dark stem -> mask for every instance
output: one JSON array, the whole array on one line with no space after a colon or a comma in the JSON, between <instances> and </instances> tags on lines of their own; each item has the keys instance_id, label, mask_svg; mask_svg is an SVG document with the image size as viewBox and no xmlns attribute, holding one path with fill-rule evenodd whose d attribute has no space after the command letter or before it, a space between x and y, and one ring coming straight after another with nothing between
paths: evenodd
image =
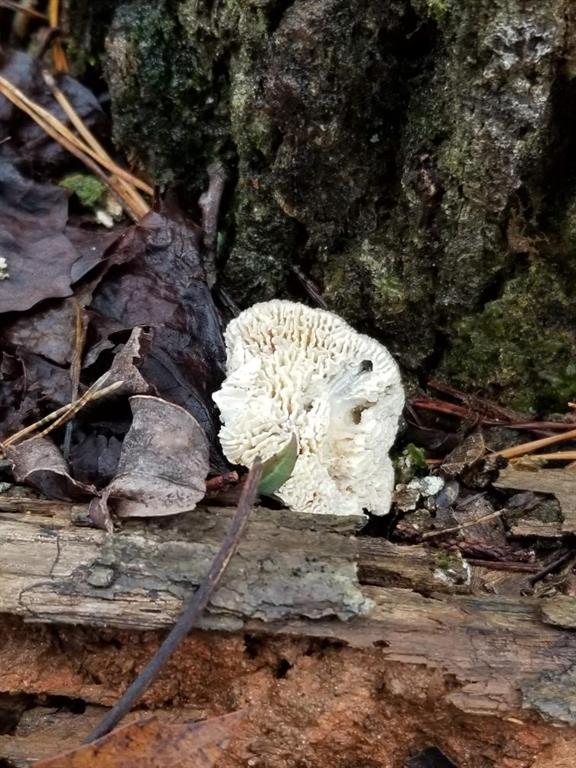
<instances>
[{"instance_id":1,"label":"dark stem","mask_svg":"<svg viewBox=\"0 0 576 768\"><path fill-rule=\"evenodd\" d=\"M196 591L185 605L179 619L155 654L113 707L87 737L84 743L89 743L103 736L113 729L132 708L158 675L164 665L193 627L203 612L215 591L238 545L255 500L262 472L262 465L260 459L256 459L244 485L240 499L229 529L220 549L216 555L206 576Z\"/></svg>"},{"instance_id":2,"label":"dark stem","mask_svg":"<svg viewBox=\"0 0 576 768\"><path fill-rule=\"evenodd\" d=\"M533 587L537 582L541 580L546 576L552 573L573 558L576 557L576 553L572 547L561 555L553 560L535 574L529 579L529 585Z\"/></svg>"},{"instance_id":3,"label":"dark stem","mask_svg":"<svg viewBox=\"0 0 576 768\"><path fill-rule=\"evenodd\" d=\"M199 205L202 212L202 222L204 253L204 262L208 285L211 289L216 281L216 259L219 209L226 179L225 171L221 163L215 162L208 167L209 185L207 191L202 194L199 200Z\"/></svg>"},{"instance_id":4,"label":"dark stem","mask_svg":"<svg viewBox=\"0 0 576 768\"><path fill-rule=\"evenodd\" d=\"M86 324L84 320L83 309L78 301L74 299L75 318L74 319L74 350L70 368L71 388L70 402L77 400L79 395L80 379L82 368L82 360L86 338ZM70 452L71 442L74 425L74 418L67 423L66 427L62 450L63 455L66 461L68 461Z\"/></svg>"}]
</instances>

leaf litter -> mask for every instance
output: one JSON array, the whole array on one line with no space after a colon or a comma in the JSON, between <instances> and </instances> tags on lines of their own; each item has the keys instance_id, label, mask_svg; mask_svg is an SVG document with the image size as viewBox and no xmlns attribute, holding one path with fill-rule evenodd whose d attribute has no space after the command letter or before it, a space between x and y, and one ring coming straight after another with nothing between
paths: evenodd
<instances>
[{"instance_id":1,"label":"leaf litter","mask_svg":"<svg viewBox=\"0 0 576 768\"><path fill-rule=\"evenodd\" d=\"M87 500L97 491L94 487L78 482L71 477L68 467L60 450L49 437L33 437L15 446L9 446L5 448L5 454L11 463L14 477L17 482L30 485L49 498L65 500Z\"/></svg>"},{"instance_id":2,"label":"leaf litter","mask_svg":"<svg viewBox=\"0 0 576 768\"><path fill-rule=\"evenodd\" d=\"M208 192L200 201L203 227L186 218L174 200L159 203L159 210L153 212L86 126L53 80L42 78L78 133L73 135L0 75L0 91L90 168L96 158L113 176L97 171L120 196L136 224L103 238L95 226L93 244L88 230L66 237L72 226L67 194L54 184L54 153L49 178L38 181L19 175L12 156L4 165L32 201L22 195L15 212L6 213L16 186L0 188L13 249L7 262L0 311L6 321L1 339L3 389L11 389L0 402L20 418L10 422L16 432L1 443L15 479L36 488L43 496L71 500L91 498L89 513L92 523L112 532L111 505L117 517L177 514L193 508L206 493L210 467L220 476L212 490L227 489L236 477L225 462L217 442L218 418L211 397L224 375L225 353L220 316L212 297L216 238L216 221L224 177L220 166L210 168ZM217 724L165 727L144 724L137 735L114 734L108 741L55 760L57 765L113 765L180 764L184 755L198 765L212 765L224 740ZM256 496L262 469L257 461L245 481L232 525L202 584L185 605L181 616L157 653L88 740L110 731L133 705L204 610L236 548ZM35 358L59 379L51 391L27 375ZM12 294L9 269L13 256L31 274L15 274L26 295ZM82 469L94 484L73 478L69 466ZM56 405L63 399L66 404L43 416L47 404ZM40 80L36 71L27 90ZM137 743L146 731L148 744ZM9 109L4 122L14 119ZM54 144L44 137L48 151Z\"/></svg>"},{"instance_id":3,"label":"leaf litter","mask_svg":"<svg viewBox=\"0 0 576 768\"><path fill-rule=\"evenodd\" d=\"M401 485L397 501L392 539L400 543L426 543L448 556L457 553L466 559L471 569L470 589L514 596L534 593L541 579L561 591L569 584L565 576L561 578L559 552L563 550L562 532L570 536L574 518L572 495L576 489L576 473L572 467L561 469L556 462L571 459L571 452L558 452L553 448L559 443L574 440L576 423L573 413L550 416L540 420L504 408L485 399L467 395L441 382L429 382L434 394L416 394L407 406L404 439L426 449L427 471L418 466L411 471L421 476L429 472L447 482L436 496L427 496ZM397 460L405 473L414 446L409 444ZM520 435L525 431L533 433L538 439L525 441Z\"/></svg>"},{"instance_id":4,"label":"leaf litter","mask_svg":"<svg viewBox=\"0 0 576 768\"><path fill-rule=\"evenodd\" d=\"M61 76L57 82L43 75L37 62L25 53L4 56L0 72L0 108L0 174L0 242L6 255L5 279L0 282L0 312L2 316L0 417L6 431L15 432L74 400L106 371L116 390L103 405L91 399L68 427L62 456L63 434L59 429L49 439L36 436L4 448L15 476L49 497L73 500L92 494L94 519L110 529L109 499L120 516L176 513L192 508L205 495L208 472L232 477L217 442L218 416L211 395L224 377L225 354L220 315L213 300L204 256L213 269L217 210L222 192L224 173L218 165L210 169L208 191L199 203L206 230L185 216L175 200L160 202L158 212L145 206L136 224L108 232L88 217L73 215L68 192L55 182L71 169L71 155L45 132L50 115L61 122L70 119L83 152L95 154L109 171L119 168L90 130L106 119L93 95L70 76ZM124 171L118 187L132 203L135 194ZM79 344L74 332L80 318L83 335Z\"/></svg>"},{"instance_id":5,"label":"leaf litter","mask_svg":"<svg viewBox=\"0 0 576 768\"><path fill-rule=\"evenodd\" d=\"M109 499L114 500L116 514L120 517L130 517L167 516L193 509L206 493L205 481L209 468L209 447L205 433L194 417L181 407L156 397L146 396L134 396L129 399L133 416L131 426L123 442L115 476L112 481L91 504L90 514L98 522L107 519L107 507Z\"/></svg>"}]
</instances>

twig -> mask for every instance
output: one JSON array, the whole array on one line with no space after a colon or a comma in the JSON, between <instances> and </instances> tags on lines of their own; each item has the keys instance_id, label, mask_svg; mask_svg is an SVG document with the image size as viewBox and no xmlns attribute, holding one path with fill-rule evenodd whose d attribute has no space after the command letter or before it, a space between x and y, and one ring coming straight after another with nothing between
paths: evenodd
<instances>
[{"instance_id":1,"label":"twig","mask_svg":"<svg viewBox=\"0 0 576 768\"><path fill-rule=\"evenodd\" d=\"M48 22L48 17L44 14L31 8L29 8L18 3L13 0L0 0L0 7L4 7L15 12L20 12L33 18Z\"/></svg>"},{"instance_id":2,"label":"twig","mask_svg":"<svg viewBox=\"0 0 576 768\"><path fill-rule=\"evenodd\" d=\"M144 692L156 678L164 665L196 623L212 597L238 545L256 497L257 490L262 473L262 462L257 458L254 463L245 484L234 516L223 543L215 557L206 576L197 590L185 605L177 622L152 658L114 706L87 737L84 743L89 743L111 731L133 707Z\"/></svg>"},{"instance_id":3,"label":"twig","mask_svg":"<svg viewBox=\"0 0 576 768\"><path fill-rule=\"evenodd\" d=\"M102 376L85 392L83 396L71 404L65 413L60 416L39 433L37 437L43 437L76 415L86 404L94 399L94 395L96 391L100 390L100 396L104 393L108 394L117 389L124 383L119 381L112 384L107 387L103 388L105 382L109 377L110 373L109 371Z\"/></svg>"},{"instance_id":4,"label":"twig","mask_svg":"<svg viewBox=\"0 0 576 768\"><path fill-rule=\"evenodd\" d=\"M50 422L62 414L68 411L70 404L67 404L49 414L31 425L20 430L2 442L0 444L3 449L17 442L28 435L32 433L44 425Z\"/></svg>"},{"instance_id":5,"label":"twig","mask_svg":"<svg viewBox=\"0 0 576 768\"><path fill-rule=\"evenodd\" d=\"M576 451L575 450L571 451L565 451L553 452L546 454L534 454L530 457L535 460L545 460L572 461L576 460Z\"/></svg>"},{"instance_id":6,"label":"twig","mask_svg":"<svg viewBox=\"0 0 576 768\"><path fill-rule=\"evenodd\" d=\"M431 531L422 534L422 539L428 539L450 533L458 532L463 529L469 528L486 521L500 516L504 510L497 510L470 521L463 523L453 527L445 528L441 530Z\"/></svg>"},{"instance_id":7,"label":"twig","mask_svg":"<svg viewBox=\"0 0 576 768\"><path fill-rule=\"evenodd\" d=\"M548 575L567 562L572 558L576 557L576 553L573 548L562 554L536 573L528 580L531 587L533 585Z\"/></svg>"},{"instance_id":8,"label":"twig","mask_svg":"<svg viewBox=\"0 0 576 768\"><path fill-rule=\"evenodd\" d=\"M517 420L519 414L509 409L504 408L493 402L479 397L467 394L449 385L434 379L428 382L428 386L431 388L449 395L471 407L474 410L480 411L486 416L491 413L493 417L505 422Z\"/></svg>"},{"instance_id":9,"label":"twig","mask_svg":"<svg viewBox=\"0 0 576 768\"><path fill-rule=\"evenodd\" d=\"M119 166L113 161L102 157L93 149L76 136L66 125L56 118L48 111L31 100L19 89L0 75L0 91L8 98L37 122L56 140L65 139L78 150L98 162L111 173L133 184L148 194L154 194L150 186Z\"/></svg>"},{"instance_id":10,"label":"twig","mask_svg":"<svg viewBox=\"0 0 576 768\"><path fill-rule=\"evenodd\" d=\"M86 336L86 325L84 320L82 307L78 301L74 299L75 320L74 325L75 337L74 349L70 368L71 390L71 402L75 402L78 398L81 370L82 358ZM70 420L66 427L62 450L65 460L67 460L69 455L74 421Z\"/></svg>"},{"instance_id":11,"label":"twig","mask_svg":"<svg viewBox=\"0 0 576 768\"><path fill-rule=\"evenodd\" d=\"M411 402L411 406L418 408L438 413L446 414L464 418L475 415L472 410L461 405L444 401L428 398L414 398Z\"/></svg>"},{"instance_id":12,"label":"twig","mask_svg":"<svg viewBox=\"0 0 576 768\"><path fill-rule=\"evenodd\" d=\"M501 571L525 573L536 573L538 570L538 566L532 563L516 561L488 560L473 558L466 558L466 562L470 565L487 569Z\"/></svg>"},{"instance_id":13,"label":"twig","mask_svg":"<svg viewBox=\"0 0 576 768\"><path fill-rule=\"evenodd\" d=\"M208 189L200 196L199 203L202 213L203 242L205 253L205 267L209 288L216 283L216 264L217 248L218 218L222 195L224 190L226 176L223 165L219 162L214 162L208 168L208 174L209 180Z\"/></svg>"},{"instance_id":14,"label":"twig","mask_svg":"<svg viewBox=\"0 0 576 768\"><path fill-rule=\"evenodd\" d=\"M576 428L567 432L514 446L510 448L495 452L490 456L500 456L509 459L521 456L547 446L566 441L576 439Z\"/></svg>"},{"instance_id":15,"label":"twig","mask_svg":"<svg viewBox=\"0 0 576 768\"><path fill-rule=\"evenodd\" d=\"M240 313L241 310L228 293L217 283L213 291L225 310L233 317L237 317Z\"/></svg>"},{"instance_id":16,"label":"twig","mask_svg":"<svg viewBox=\"0 0 576 768\"><path fill-rule=\"evenodd\" d=\"M555 430L560 431L575 429L574 423L545 421L541 422L535 421L508 421L482 416L475 411L467 407L453 403L429 398L416 398L411 401L411 405L422 410L458 417L463 419L468 418L473 415L478 417L481 424L487 427L502 427L508 429L513 429L526 430L538 432Z\"/></svg>"},{"instance_id":17,"label":"twig","mask_svg":"<svg viewBox=\"0 0 576 768\"><path fill-rule=\"evenodd\" d=\"M540 422L536 421L530 422L514 422L506 423L495 421L483 421L484 426L501 426L507 429L514 429L536 431L568 431L574 429L576 425L574 422L560 422L544 421Z\"/></svg>"},{"instance_id":18,"label":"twig","mask_svg":"<svg viewBox=\"0 0 576 768\"><path fill-rule=\"evenodd\" d=\"M327 310L328 306L314 283L304 273L297 265L292 265L291 269L299 281L309 297L313 301L315 305L323 309Z\"/></svg>"},{"instance_id":19,"label":"twig","mask_svg":"<svg viewBox=\"0 0 576 768\"><path fill-rule=\"evenodd\" d=\"M56 421L62 424L61 417L65 418L70 414L72 417L82 407L90 401L94 401L103 397L109 394L120 387L123 382L116 382L104 388L100 388L105 381L109 377L109 372L94 383L87 391L82 398L74 402L68 404L52 412L35 423L24 428L0 443L0 448L4 449L9 446L19 441L23 438L33 433L46 424ZM50 428L54 429L54 423ZM40 436L46 434L46 430Z\"/></svg>"}]
</instances>

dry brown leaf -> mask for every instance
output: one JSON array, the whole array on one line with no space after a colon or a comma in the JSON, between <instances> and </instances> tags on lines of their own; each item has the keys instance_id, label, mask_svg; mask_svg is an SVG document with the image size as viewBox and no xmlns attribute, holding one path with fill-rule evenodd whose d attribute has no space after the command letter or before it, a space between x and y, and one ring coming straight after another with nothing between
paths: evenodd
<instances>
[{"instance_id":1,"label":"dry brown leaf","mask_svg":"<svg viewBox=\"0 0 576 768\"><path fill-rule=\"evenodd\" d=\"M26 310L45 299L72 295L71 269L79 254L64 233L68 211L67 193L63 190L48 184L41 184L24 178L6 161L0 161L0 211L2 218L0 229L0 245L6 264L7 277L0 282L0 309L2 313Z\"/></svg>"},{"instance_id":2,"label":"dry brown leaf","mask_svg":"<svg viewBox=\"0 0 576 768\"><path fill-rule=\"evenodd\" d=\"M169 724L152 718L117 729L107 736L73 751L35 764L37 768L211 768L226 748L242 716L239 712L198 723Z\"/></svg>"},{"instance_id":3,"label":"dry brown leaf","mask_svg":"<svg viewBox=\"0 0 576 768\"><path fill-rule=\"evenodd\" d=\"M92 486L81 483L75 480L70 476L67 464L59 448L48 437L34 437L16 445L7 447L4 452L12 464L14 476L17 482L33 486L43 494L50 498L65 500L84 500L96 493L96 489Z\"/></svg>"},{"instance_id":4,"label":"dry brown leaf","mask_svg":"<svg viewBox=\"0 0 576 768\"><path fill-rule=\"evenodd\" d=\"M142 357L141 374L160 396L183 407L196 418L208 437L212 453L212 470L225 473L229 467L222 457L217 438L220 425L217 409L211 395L220 385L225 374L226 355L221 326L221 319L206 281L202 244L202 233L199 227L184 218L181 212L165 202L163 214L154 212L145 217L132 231L132 242L126 241L126 247L133 256L122 265L110 270L96 289L90 308L92 316L92 330L101 340L111 333L141 327L151 328L153 335L149 349Z\"/></svg>"},{"instance_id":5,"label":"dry brown leaf","mask_svg":"<svg viewBox=\"0 0 576 768\"><path fill-rule=\"evenodd\" d=\"M445 458L442 464L441 469L443 475L449 478L454 478L460 476L467 469L471 467L475 464L484 456L486 449L484 439L481 432L475 432L471 434Z\"/></svg>"},{"instance_id":6,"label":"dry brown leaf","mask_svg":"<svg viewBox=\"0 0 576 768\"><path fill-rule=\"evenodd\" d=\"M149 394L153 389L140 372L138 365L142 360L143 355L147 353L152 339L151 334L146 332L140 327L136 327L132 331L128 340L116 353L110 369L110 382L123 381L122 387L118 390L120 394L132 395Z\"/></svg>"},{"instance_id":7,"label":"dry brown leaf","mask_svg":"<svg viewBox=\"0 0 576 768\"><path fill-rule=\"evenodd\" d=\"M176 514L193 509L205 494L206 488L205 480L209 470L209 447L205 433L193 416L181 407L153 396L135 396L130 399L133 416L132 425L124 441L116 475L102 494L102 501L95 501L93 512L103 515L101 507L106 505L109 498L114 500L116 513L122 517L164 516Z\"/></svg>"}]
</instances>

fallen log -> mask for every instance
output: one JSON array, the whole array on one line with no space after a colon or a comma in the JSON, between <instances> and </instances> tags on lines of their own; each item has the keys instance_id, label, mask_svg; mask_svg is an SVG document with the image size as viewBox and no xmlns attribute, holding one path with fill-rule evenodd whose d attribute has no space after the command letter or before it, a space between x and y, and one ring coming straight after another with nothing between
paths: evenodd
<instances>
[{"instance_id":1,"label":"fallen log","mask_svg":"<svg viewBox=\"0 0 576 768\"><path fill-rule=\"evenodd\" d=\"M237 554L201 625L206 629L327 638L358 648L378 648L384 657L407 663L423 664L454 676L458 684L448 698L465 711L489 713L523 708L528 690L531 708L547 715L545 703L540 705L533 694L540 678L557 675L560 688L564 670L576 661L576 636L551 624L541 612L547 601L531 598L446 593L448 578L424 547L407 547L351 537L351 520L311 518L261 508L255 512ZM22 617L28 622L114 627L121 629L151 630L171 626L178 614L183 600L199 583L226 530L231 509L201 508L175 519L126 523L115 534L76 525L65 515L6 513L0 514L0 612ZM397 569L399 586L381 587L372 584L392 581L391 564ZM572 713L552 718L576 724L576 709ZM357 577L357 560L361 572L371 584L360 585Z\"/></svg>"}]
</instances>

